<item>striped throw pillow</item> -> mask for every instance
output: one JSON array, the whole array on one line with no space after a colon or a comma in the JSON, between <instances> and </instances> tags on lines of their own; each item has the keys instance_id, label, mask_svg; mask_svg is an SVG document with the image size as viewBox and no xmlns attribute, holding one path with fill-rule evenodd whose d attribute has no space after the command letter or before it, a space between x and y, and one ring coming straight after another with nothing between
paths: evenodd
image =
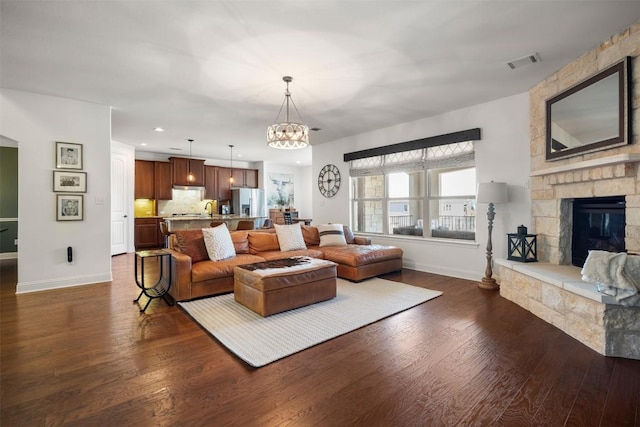
<instances>
[{"instance_id":1,"label":"striped throw pillow","mask_svg":"<svg viewBox=\"0 0 640 427\"><path fill-rule=\"evenodd\" d=\"M345 246L347 245L342 224L325 224L316 226L319 232L320 242L319 247L327 246Z\"/></svg>"}]
</instances>

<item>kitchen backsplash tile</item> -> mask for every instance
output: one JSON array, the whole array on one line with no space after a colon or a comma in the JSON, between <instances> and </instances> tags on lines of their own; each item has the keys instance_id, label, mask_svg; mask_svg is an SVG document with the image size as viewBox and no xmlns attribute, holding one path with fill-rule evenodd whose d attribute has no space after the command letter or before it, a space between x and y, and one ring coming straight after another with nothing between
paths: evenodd
<instances>
[{"instance_id":1,"label":"kitchen backsplash tile","mask_svg":"<svg viewBox=\"0 0 640 427\"><path fill-rule=\"evenodd\" d=\"M155 200L149 199L135 199L134 202L134 217L147 217L155 215Z\"/></svg>"},{"instance_id":2,"label":"kitchen backsplash tile","mask_svg":"<svg viewBox=\"0 0 640 427\"><path fill-rule=\"evenodd\" d=\"M211 200L202 200L202 190L185 190L173 189L173 200L158 200L158 215L163 216L171 216L172 214L187 213L205 213L205 204Z\"/></svg>"}]
</instances>

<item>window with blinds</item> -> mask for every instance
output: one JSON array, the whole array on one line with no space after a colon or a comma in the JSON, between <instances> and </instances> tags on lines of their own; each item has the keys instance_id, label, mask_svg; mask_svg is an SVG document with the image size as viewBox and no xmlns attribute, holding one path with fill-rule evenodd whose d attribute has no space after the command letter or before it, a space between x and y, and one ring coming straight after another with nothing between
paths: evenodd
<instances>
[{"instance_id":1,"label":"window with blinds","mask_svg":"<svg viewBox=\"0 0 640 427\"><path fill-rule=\"evenodd\" d=\"M446 144L433 145L415 149L402 150L400 145L395 146L399 151L356 158L350 161L350 167L352 227L356 232L469 240L475 240L475 203L476 181L474 141L462 141Z\"/></svg>"}]
</instances>

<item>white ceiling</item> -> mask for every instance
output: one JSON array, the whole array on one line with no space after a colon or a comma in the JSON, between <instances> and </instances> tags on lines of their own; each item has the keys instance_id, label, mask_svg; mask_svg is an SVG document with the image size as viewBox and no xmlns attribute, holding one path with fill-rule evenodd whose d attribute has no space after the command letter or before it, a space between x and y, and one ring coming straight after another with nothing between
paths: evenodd
<instances>
[{"instance_id":1,"label":"white ceiling","mask_svg":"<svg viewBox=\"0 0 640 427\"><path fill-rule=\"evenodd\" d=\"M113 106L112 138L136 146L136 150L188 155L188 139L193 138L193 157L228 160L230 143L245 162L264 160L282 164L311 164L311 149L284 151L267 148L265 141L266 127L274 121L284 97L283 75L295 77L289 89L306 125L323 129L311 134L312 145L469 106L523 92L569 62L640 19L640 1L563 1L469 0L427 1L388 0L122 1L1 1L1 86ZM537 52L543 61L511 71L504 62ZM153 132L155 126L162 126L166 132Z\"/></svg>"}]
</instances>

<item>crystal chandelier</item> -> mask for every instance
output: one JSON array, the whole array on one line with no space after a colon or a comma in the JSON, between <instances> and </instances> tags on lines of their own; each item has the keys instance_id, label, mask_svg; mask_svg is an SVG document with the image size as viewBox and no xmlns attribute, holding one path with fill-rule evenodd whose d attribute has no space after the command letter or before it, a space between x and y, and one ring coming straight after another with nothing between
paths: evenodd
<instances>
[{"instance_id":1,"label":"crystal chandelier","mask_svg":"<svg viewBox=\"0 0 640 427\"><path fill-rule=\"evenodd\" d=\"M279 112L274 124L270 125L267 130L267 139L269 147L280 149L297 149L306 148L309 143L309 127L303 124L289 121L289 117L290 101L302 122L300 114L293 100L289 91L289 83L294 79L288 75L282 78L286 85L285 98ZM281 122L278 121L281 112L286 103L286 122Z\"/></svg>"}]
</instances>

